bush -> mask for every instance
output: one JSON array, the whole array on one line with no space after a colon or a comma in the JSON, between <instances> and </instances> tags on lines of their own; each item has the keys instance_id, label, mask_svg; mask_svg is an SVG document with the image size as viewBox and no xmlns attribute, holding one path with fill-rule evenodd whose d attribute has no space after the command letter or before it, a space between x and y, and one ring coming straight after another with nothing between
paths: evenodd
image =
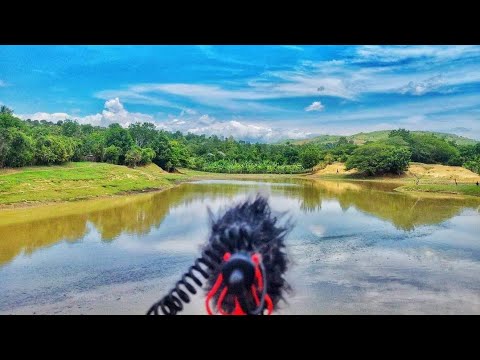
<instances>
[{"instance_id":1,"label":"bush","mask_svg":"<svg viewBox=\"0 0 480 360\"><path fill-rule=\"evenodd\" d=\"M358 148L354 152L346 162L346 169L349 170L355 168L362 173L371 176L385 174L387 173L400 174L405 171L408 167L411 155L410 151L404 147L398 148L390 145L374 144L368 144Z\"/></svg>"},{"instance_id":2,"label":"bush","mask_svg":"<svg viewBox=\"0 0 480 360\"><path fill-rule=\"evenodd\" d=\"M432 135L423 135L413 134L411 143L412 161L427 163L435 163L448 164L448 161L452 158L461 156L459 150L445 140Z\"/></svg>"},{"instance_id":3,"label":"bush","mask_svg":"<svg viewBox=\"0 0 480 360\"><path fill-rule=\"evenodd\" d=\"M155 151L153 149L149 148L143 148L145 149L141 149L141 160L140 162L143 166L152 162L156 155Z\"/></svg>"},{"instance_id":4,"label":"bush","mask_svg":"<svg viewBox=\"0 0 480 360\"><path fill-rule=\"evenodd\" d=\"M463 166L468 169L475 173L480 174L480 156L477 156L477 157L473 159L466 162Z\"/></svg>"},{"instance_id":5,"label":"bush","mask_svg":"<svg viewBox=\"0 0 480 360\"><path fill-rule=\"evenodd\" d=\"M104 160L108 163L114 164L118 164L119 162L120 153L120 149L114 145L108 146L110 147L105 148L104 156Z\"/></svg>"},{"instance_id":6,"label":"bush","mask_svg":"<svg viewBox=\"0 0 480 360\"><path fill-rule=\"evenodd\" d=\"M128 166L136 167L140 162L142 158L142 149L137 146L136 146L127 151L125 155L125 164Z\"/></svg>"},{"instance_id":7,"label":"bush","mask_svg":"<svg viewBox=\"0 0 480 360\"><path fill-rule=\"evenodd\" d=\"M67 138L62 136L56 136L51 135L47 136L42 136L37 139L35 149L35 164L42 164L46 165L51 164L58 164L66 162L72 159L75 151L75 147L72 139Z\"/></svg>"},{"instance_id":8,"label":"bush","mask_svg":"<svg viewBox=\"0 0 480 360\"><path fill-rule=\"evenodd\" d=\"M34 144L32 139L28 136L16 128L11 128L6 131L6 136L7 148L4 164L9 167L20 167L30 165L32 164L34 157Z\"/></svg>"},{"instance_id":9,"label":"bush","mask_svg":"<svg viewBox=\"0 0 480 360\"><path fill-rule=\"evenodd\" d=\"M300 155L300 160L301 164L304 169L311 169L321 160L320 157L319 151L313 148L306 148Z\"/></svg>"}]
</instances>

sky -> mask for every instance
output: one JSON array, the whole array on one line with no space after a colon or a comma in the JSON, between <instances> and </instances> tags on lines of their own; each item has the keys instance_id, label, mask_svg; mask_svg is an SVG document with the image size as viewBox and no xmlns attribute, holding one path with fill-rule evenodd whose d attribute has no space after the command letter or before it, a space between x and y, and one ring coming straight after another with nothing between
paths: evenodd
<instances>
[{"instance_id":1,"label":"sky","mask_svg":"<svg viewBox=\"0 0 480 360\"><path fill-rule=\"evenodd\" d=\"M188 133L229 136L249 141L273 142L285 139L298 139L323 134L351 135L360 132L400 128L448 132L480 140L480 46L373 46L256 45L252 46L167 45L161 46L79 46L0 46L0 103L12 108L19 118L55 121L74 118L81 123L106 126L114 122L127 126L135 122L154 122L159 129Z\"/></svg>"}]
</instances>

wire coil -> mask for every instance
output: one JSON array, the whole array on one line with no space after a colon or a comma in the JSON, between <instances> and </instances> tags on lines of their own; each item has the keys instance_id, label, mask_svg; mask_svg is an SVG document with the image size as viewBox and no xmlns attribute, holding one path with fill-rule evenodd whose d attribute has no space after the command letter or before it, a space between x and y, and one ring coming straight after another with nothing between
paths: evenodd
<instances>
[{"instance_id":1,"label":"wire coil","mask_svg":"<svg viewBox=\"0 0 480 360\"><path fill-rule=\"evenodd\" d=\"M205 279L209 279L209 272L215 271L222 261L224 254L230 250L228 246L220 241L219 237L215 237L211 243L204 249L201 255L176 284L169 293L160 300L152 305L146 315L159 315L159 308L164 315L174 315L183 310L183 303L190 303L190 294L195 295L197 291L192 282L201 287L203 284L199 274Z\"/></svg>"}]
</instances>

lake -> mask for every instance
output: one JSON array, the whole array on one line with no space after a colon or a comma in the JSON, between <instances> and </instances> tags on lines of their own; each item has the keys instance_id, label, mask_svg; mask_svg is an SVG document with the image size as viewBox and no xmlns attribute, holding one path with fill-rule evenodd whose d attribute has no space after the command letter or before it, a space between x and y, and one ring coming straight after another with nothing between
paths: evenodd
<instances>
[{"instance_id":1,"label":"lake","mask_svg":"<svg viewBox=\"0 0 480 360\"><path fill-rule=\"evenodd\" d=\"M480 314L480 199L464 199L399 193L393 190L397 185L369 182L319 181L282 178L276 181L266 180L250 181L212 180L186 183L162 192L13 210L1 210L0 215L0 314L142 314L169 290L200 253L199 248L206 240L209 232L207 206L215 213L258 192L268 194L272 210L288 213L297 224L287 239L287 249L291 262L286 277L292 289L276 314ZM205 314L203 295L197 294L182 314Z\"/></svg>"}]
</instances>

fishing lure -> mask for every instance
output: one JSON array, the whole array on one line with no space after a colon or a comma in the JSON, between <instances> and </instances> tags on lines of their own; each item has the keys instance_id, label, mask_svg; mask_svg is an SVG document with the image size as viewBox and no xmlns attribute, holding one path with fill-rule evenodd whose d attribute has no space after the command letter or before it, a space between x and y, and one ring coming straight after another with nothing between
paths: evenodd
<instances>
[{"instance_id":1,"label":"fishing lure","mask_svg":"<svg viewBox=\"0 0 480 360\"><path fill-rule=\"evenodd\" d=\"M207 293L205 301L206 312L210 315L216 314L227 315L252 315L271 314L289 287L284 278L288 263L285 247L285 237L293 226L289 220L283 225L279 225L279 219L272 214L268 201L265 197L258 195L255 199L246 201L230 208L221 216L215 219L211 212L211 233L201 255L166 296L151 306L147 313L158 315L160 310L164 315L174 315L183 310L183 303L190 303L190 294L195 295L197 291L194 285L202 286L201 277L207 279L206 288Z\"/></svg>"}]
</instances>

